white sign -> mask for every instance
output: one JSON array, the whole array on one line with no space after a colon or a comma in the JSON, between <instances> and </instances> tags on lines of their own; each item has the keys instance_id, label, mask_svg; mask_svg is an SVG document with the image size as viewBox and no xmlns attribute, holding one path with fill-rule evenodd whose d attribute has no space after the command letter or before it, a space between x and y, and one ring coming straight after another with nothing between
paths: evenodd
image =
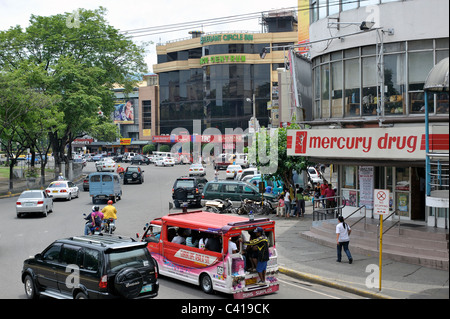
<instances>
[{"instance_id":1,"label":"white sign","mask_svg":"<svg viewBox=\"0 0 450 319\"><path fill-rule=\"evenodd\" d=\"M287 145L287 156L308 156L330 158L331 155L334 158L397 159L425 159L425 127L419 127L385 128L361 129L332 129L288 130Z\"/></svg>"},{"instance_id":2,"label":"white sign","mask_svg":"<svg viewBox=\"0 0 450 319\"><path fill-rule=\"evenodd\" d=\"M374 166L361 166L359 169L360 201L360 205L365 205L369 209L373 208L374 182Z\"/></svg>"},{"instance_id":3,"label":"white sign","mask_svg":"<svg viewBox=\"0 0 450 319\"><path fill-rule=\"evenodd\" d=\"M380 214L381 215L385 215L389 213L389 209L390 191L386 189L375 189L374 192L374 213Z\"/></svg>"}]
</instances>

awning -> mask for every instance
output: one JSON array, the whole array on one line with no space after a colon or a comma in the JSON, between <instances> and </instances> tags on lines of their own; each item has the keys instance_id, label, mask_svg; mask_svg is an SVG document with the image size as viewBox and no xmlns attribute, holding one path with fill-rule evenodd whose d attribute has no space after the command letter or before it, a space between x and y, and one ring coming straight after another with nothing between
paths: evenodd
<instances>
[{"instance_id":1,"label":"awning","mask_svg":"<svg viewBox=\"0 0 450 319\"><path fill-rule=\"evenodd\" d=\"M449 92L449 58L445 58L436 65L433 68L430 72L427 78L424 86L424 90L431 91L440 92L444 91Z\"/></svg>"}]
</instances>

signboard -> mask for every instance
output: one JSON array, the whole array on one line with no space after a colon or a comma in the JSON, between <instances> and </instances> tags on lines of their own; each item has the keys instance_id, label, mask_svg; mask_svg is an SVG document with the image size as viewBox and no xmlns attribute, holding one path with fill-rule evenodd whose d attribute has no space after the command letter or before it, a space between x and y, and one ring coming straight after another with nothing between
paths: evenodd
<instances>
[{"instance_id":1,"label":"signboard","mask_svg":"<svg viewBox=\"0 0 450 319\"><path fill-rule=\"evenodd\" d=\"M120 138L120 145L131 145L131 143L132 139L130 138Z\"/></svg>"},{"instance_id":2,"label":"signboard","mask_svg":"<svg viewBox=\"0 0 450 319\"><path fill-rule=\"evenodd\" d=\"M124 99L120 100L116 100L115 104L114 119L114 123L117 124L134 124L134 108L135 100L137 99L131 99L127 100Z\"/></svg>"},{"instance_id":3,"label":"signboard","mask_svg":"<svg viewBox=\"0 0 450 319\"><path fill-rule=\"evenodd\" d=\"M389 206L390 194L389 196L390 191L386 189L375 189L374 192L374 213L376 213L382 215L387 215L389 212Z\"/></svg>"},{"instance_id":4,"label":"signboard","mask_svg":"<svg viewBox=\"0 0 450 319\"><path fill-rule=\"evenodd\" d=\"M202 45L206 43L216 42L229 41L253 41L253 34L224 34L222 35L212 35L204 36L200 38L200 42Z\"/></svg>"},{"instance_id":5,"label":"signboard","mask_svg":"<svg viewBox=\"0 0 450 319\"><path fill-rule=\"evenodd\" d=\"M406 160L425 160L425 126L417 126L415 127L351 129L328 129L288 130L287 143L287 156L304 156L330 158L330 153L335 158L350 158Z\"/></svg>"},{"instance_id":6,"label":"signboard","mask_svg":"<svg viewBox=\"0 0 450 319\"><path fill-rule=\"evenodd\" d=\"M374 166L361 166L359 169L359 174L360 196L360 205L365 205L369 209L373 209L374 179Z\"/></svg>"}]
</instances>

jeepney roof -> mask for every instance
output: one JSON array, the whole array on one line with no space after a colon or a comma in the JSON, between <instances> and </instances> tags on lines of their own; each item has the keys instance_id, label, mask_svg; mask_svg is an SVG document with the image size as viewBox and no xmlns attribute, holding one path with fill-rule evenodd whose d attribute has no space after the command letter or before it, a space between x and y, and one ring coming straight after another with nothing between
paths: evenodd
<instances>
[{"instance_id":1,"label":"jeepney roof","mask_svg":"<svg viewBox=\"0 0 450 319\"><path fill-rule=\"evenodd\" d=\"M274 222L267 218L257 219L251 221L247 218L238 216L219 214L201 211L195 211L191 212L170 214L162 217L163 223L167 222L182 227L201 230L202 231L216 233L225 233L232 228L249 227L254 227L261 226L261 224L274 224Z\"/></svg>"}]
</instances>

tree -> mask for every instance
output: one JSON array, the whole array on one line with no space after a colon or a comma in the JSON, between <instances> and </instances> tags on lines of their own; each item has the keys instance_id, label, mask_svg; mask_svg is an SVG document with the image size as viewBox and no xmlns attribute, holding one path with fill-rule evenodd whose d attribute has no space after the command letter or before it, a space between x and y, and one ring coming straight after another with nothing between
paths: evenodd
<instances>
[{"instance_id":1,"label":"tree","mask_svg":"<svg viewBox=\"0 0 450 319\"><path fill-rule=\"evenodd\" d=\"M293 172L301 173L302 171L307 169L308 163L307 158L298 156L287 156L287 132L291 129L301 129L297 124L292 124L287 128L278 128L270 133L263 129L258 132L249 149L249 163L255 163L259 170L263 174L265 179L282 180L285 186L286 187L294 187Z\"/></svg>"},{"instance_id":2,"label":"tree","mask_svg":"<svg viewBox=\"0 0 450 319\"><path fill-rule=\"evenodd\" d=\"M143 147L143 154L149 154L154 151L156 150L156 148L155 144L148 144Z\"/></svg>"},{"instance_id":3,"label":"tree","mask_svg":"<svg viewBox=\"0 0 450 319\"><path fill-rule=\"evenodd\" d=\"M113 86L117 84L124 87L131 87L138 77L136 75L146 71L144 60L145 44L139 46L108 24L105 18L106 10L101 7L96 10L88 10L80 9L76 26L67 23L72 17L72 13L67 13L46 17L31 15L30 26L23 30L18 25L0 33L0 70L20 70L26 63L40 69L33 81L35 91L49 95L58 100L57 111L63 113L62 124L58 129L49 131L49 137L51 141L56 163L60 163L64 157L64 148L75 139L88 133L99 134L95 127L101 124L110 134L112 130L98 114L99 107L104 114L112 114L114 105ZM71 156L69 147L69 159Z\"/></svg>"}]
</instances>

